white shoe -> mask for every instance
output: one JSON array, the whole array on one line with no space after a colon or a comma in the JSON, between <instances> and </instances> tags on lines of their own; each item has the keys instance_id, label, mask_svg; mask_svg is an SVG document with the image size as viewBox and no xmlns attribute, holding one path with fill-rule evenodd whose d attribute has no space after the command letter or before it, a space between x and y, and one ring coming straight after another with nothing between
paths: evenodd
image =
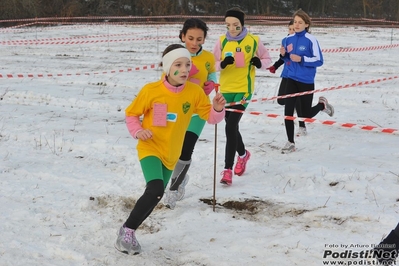
<instances>
[{"instance_id":1,"label":"white shoe","mask_svg":"<svg viewBox=\"0 0 399 266\"><path fill-rule=\"evenodd\" d=\"M122 226L117 234L118 235L117 239L115 243L115 247L117 250L126 254L135 255L140 253L141 251L141 247L135 235L135 230Z\"/></svg>"},{"instance_id":2,"label":"white shoe","mask_svg":"<svg viewBox=\"0 0 399 266\"><path fill-rule=\"evenodd\" d=\"M179 198L179 194L178 190L167 190L165 194L165 197L164 202L166 207L172 209L172 210L174 209Z\"/></svg>"},{"instance_id":3,"label":"white shoe","mask_svg":"<svg viewBox=\"0 0 399 266\"><path fill-rule=\"evenodd\" d=\"M179 201L183 199L185 194L185 187L187 184L189 180L189 176L187 173L183 180L181 184L179 186L177 192L178 190L178 196L177 200Z\"/></svg>"},{"instance_id":4,"label":"white shoe","mask_svg":"<svg viewBox=\"0 0 399 266\"><path fill-rule=\"evenodd\" d=\"M296 135L296 136L300 137L298 136L305 136L307 135L307 131L306 127L299 127Z\"/></svg>"},{"instance_id":5,"label":"white shoe","mask_svg":"<svg viewBox=\"0 0 399 266\"><path fill-rule=\"evenodd\" d=\"M321 96L320 98L319 96L319 103L323 103L325 107L322 111L326 113L331 117L334 115L334 109L332 105L328 103L328 101L325 97Z\"/></svg>"},{"instance_id":6,"label":"white shoe","mask_svg":"<svg viewBox=\"0 0 399 266\"><path fill-rule=\"evenodd\" d=\"M283 154L287 154L295 151L295 144L288 141L284 147L283 147L281 151Z\"/></svg>"},{"instance_id":7,"label":"white shoe","mask_svg":"<svg viewBox=\"0 0 399 266\"><path fill-rule=\"evenodd\" d=\"M186 175L183 180L181 184L179 186L177 190L166 190L165 194L164 203L167 208L174 209L176 205L176 202L181 200L184 198L185 192L185 187L187 184L189 179L189 175Z\"/></svg>"}]
</instances>

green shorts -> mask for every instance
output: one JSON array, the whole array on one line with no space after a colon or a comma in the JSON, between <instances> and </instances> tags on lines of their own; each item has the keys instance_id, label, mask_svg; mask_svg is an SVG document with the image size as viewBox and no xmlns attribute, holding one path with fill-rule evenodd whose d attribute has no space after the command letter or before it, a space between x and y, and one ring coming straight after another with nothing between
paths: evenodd
<instances>
[{"instance_id":1,"label":"green shorts","mask_svg":"<svg viewBox=\"0 0 399 266\"><path fill-rule=\"evenodd\" d=\"M238 102L240 102L246 94L247 93L222 93L227 103ZM249 101L252 97L252 94L249 94L246 98L245 100ZM247 102L242 105L246 108L247 107L249 103Z\"/></svg>"},{"instance_id":2,"label":"green shorts","mask_svg":"<svg viewBox=\"0 0 399 266\"><path fill-rule=\"evenodd\" d=\"M153 156L149 156L140 160L140 162L143 173L146 183L147 183L153 180L159 179L164 181L164 187L166 188L172 174L173 170L170 170L165 167L162 162L158 157Z\"/></svg>"}]
</instances>

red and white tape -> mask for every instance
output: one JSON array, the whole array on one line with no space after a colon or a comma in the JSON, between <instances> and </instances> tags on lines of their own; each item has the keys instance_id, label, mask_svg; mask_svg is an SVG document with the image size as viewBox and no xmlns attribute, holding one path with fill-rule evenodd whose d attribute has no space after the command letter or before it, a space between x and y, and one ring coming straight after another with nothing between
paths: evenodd
<instances>
[{"instance_id":1,"label":"red and white tape","mask_svg":"<svg viewBox=\"0 0 399 266\"><path fill-rule=\"evenodd\" d=\"M41 32L46 30L47 31L53 30L57 31L67 29L86 28L89 26L98 26L102 27L113 26L128 26L133 27L137 26L141 28L147 27L153 29L155 25L151 24L143 24L143 22L137 23L139 22L93 22L89 23L85 22L68 22L64 21L62 22L36 22L15 26L4 28L0 28L0 32L28 32L37 31ZM32 26L35 25L56 25L57 27L52 26L48 26L44 27L43 26L35 27L26 27L28 26Z\"/></svg>"},{"instance_id":2,"label":"red and white tape","mask_svg":"<svg viewBox=\"0 0 399 266\"><path fill-rule=\"evenodd\" d=\"M329 88L317 89L310 91L300 92L302 93L296 93L279 96L275 96L267 98L261 98L229 103L225 106L230 106L248 103L256 102L271 101L269 100L283 99L287 98L294 97L322 92L348 88L361 86L366 85L373 84L385 81L392 80L399 78L399 76L394 76L390 77L374 79L367 81L363 81L355 83L337 86L333 86Z\"/></svg>"},{"instance_id":3,"label":"red and white tape","mask_svg":"<svg viewBox=\"0 0 399 266\"><path fill-rule=\"evenodd\" d=\"M390 128L384 128L375 126L365 125L361 125L353 123L339 123L335 121L329 120L319 120L311 118L303 118L291 116L286 116L275 114L268 114L260 112L254 111L245 111L234 109L232 109L226 108L226 111L241 113L245 113L253 115L259 115L257 116L263 115L270 118L277 118L282 117L286 120L295 120L302 121L306 123L318 123L323 125L336 126L344 128L355 128L367 131L370 131L384 133L399 135L399 131L398 129Z\"/></svg>"},{"instance_id":4,"label":"red and white tape","mask_svg":"<svg viewBox=\"0 0 399 266\"><path fill-rule=\"evenodd\" d=\"M161 39L176 38L176 36L170 37L172 36L157 36L159 37L147 38L135 38L113 39L109 39L111 40L106 39L86 40L76 40L54 41L42 41L36 42L34 41L30 42L10 41L6 41L0 42L1 45L70 45L83 44L104 43L128 42L135 41L151 40L156 39Z\"/></svg>"},{"instance_id":5,"label":"red and white tape","mask_svg":"<svg viewBox=\"0 0 399 266\"><path fill-rule=\"evenodd\" d=\"M155 30L150 31L137 32L132 32L116 34L112 34L90 35L83 36L63 37L50 38L36 39L24 39L16 40L0 41L0 45L30 45L35 44L33 45L42 44L58 44L59 41L63 41L67 42L72 40L81 39L94 39L98 38L99 39L104 38L126 36L134 35L136 36L142 34L148 34L152 32L154 33L158 32ZM149 40L155 40L159 38L177 38L177 36L165 36L159 37L149 37L122 39L119 40L124 41L131 41L138 40L136 41ZM162 33L169 32L162 29ZM69 44L68 42L64 44Z\"/></svg>"},{"instance_id":6,"label":"red and white tape","mask_svg":"<svg viewBox=\"0 0 399 266\"><path fill-rule=\"evenodd\" d=\"M93 72L73 73L75 74L71 73L61 74L63 73L55 74L48 73L44 74L6 74L4 75L0 73L0 79L2 78L6 78L10 79L15 78L47 78L56 77L77 76L89 76L94 75L111 74L127 72L138 71L152 69L158 68L156 64L151 64L151 65L125 69L97 72Z\"/></svg>"},{"instance_id":7,"label":"red and white tape","mask_svg":"<svg viewBox=\"0 0 399 266\"><path fill-rule=\"evenodd\" d=\"M338 48L326 49L322 49L322 52L325 53L331 53L350 52L355 52L364 51L377 50L393 48L399 47L399 44L391 44L389 45L371 46L367 47L351 48Z\"/></svg>"}]
</instances>

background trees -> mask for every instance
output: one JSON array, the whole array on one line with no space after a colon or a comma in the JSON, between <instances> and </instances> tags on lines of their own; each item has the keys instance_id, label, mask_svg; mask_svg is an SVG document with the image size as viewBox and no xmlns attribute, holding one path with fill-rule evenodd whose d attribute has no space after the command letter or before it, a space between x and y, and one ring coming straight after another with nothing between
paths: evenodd
<instances>
[{"instance_id":1,"label":"background trees","mask_svg":"<svg viewBox=\"0 0 399 266\"><path fill-rule=\"evenodd\" d=\"M233 6L239 6L250 15L275 16L290 16L296 10L301 8L314 17L367 18L392 20L399 21L399 0L248 0L244 1L240 0L54 0L50 1L36 0L0 0L0 19L9 19L43 17L66 16L127 16L125 15L138 16L179 15L223 15L225 10Z\"/></svg>"}]
</instances>

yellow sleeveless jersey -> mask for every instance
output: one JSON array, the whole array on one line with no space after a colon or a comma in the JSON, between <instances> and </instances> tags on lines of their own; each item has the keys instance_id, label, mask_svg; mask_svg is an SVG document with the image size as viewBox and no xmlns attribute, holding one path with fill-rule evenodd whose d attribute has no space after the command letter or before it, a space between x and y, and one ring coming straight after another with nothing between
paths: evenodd
<instances>
[{"instance_id":1,"label":"yellow sleeveless jersey","mask_svg":"<svg viewBox=\"0 0 399 266\"><path fill-rule=\"evenodd\" d=\"M221 69L220 74L220 89L221 93L247 93L252 94L254 90L255 71L255 67L250 64L250 60L255 56L258 48L259 37L248 33L244 39L240 41L228 41L225 35L221 36L219 40L221 45L222 50L221 55L221 61L229 54L236 58L236 53L241 51L244 55L245 65L244 67L237 67L236 64L227 65L225 69Z\"/></svg>"}]
</instances>

